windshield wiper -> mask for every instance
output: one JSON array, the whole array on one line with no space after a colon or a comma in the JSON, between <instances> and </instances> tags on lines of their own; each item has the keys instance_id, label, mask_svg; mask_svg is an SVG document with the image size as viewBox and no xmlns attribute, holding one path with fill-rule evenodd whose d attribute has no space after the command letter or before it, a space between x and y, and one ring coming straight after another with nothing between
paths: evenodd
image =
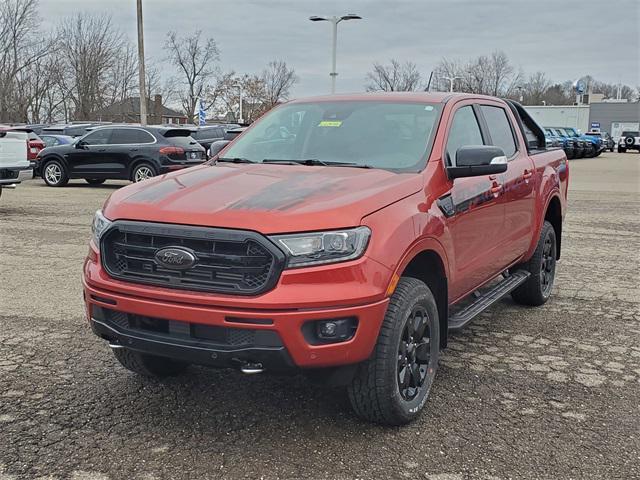
<instances>
[{"instance_id":1,"label":"windshield wiper","mask_svg":"<svg viewBox=\"0 0 640 480\"><path fill-rule=\"evenodd\" d=\"M241 163L256 163L256 162L246 158L240 157L222 157L217 159L217 162Z\"/></svg>"},{"instance_id":2,"label":"windshield wiper","mask_svg":"<svg viewBox=\"0 0 640 480\"><path fill-rule=\"evenodd\" d=\"M264 163L295 164L297 164L312 166L339 166L361 168L372 168L371 166L359 164L352 162L323 161L314 158L309 159L265 159L261 162Z\"/></svg>"}]
</instances>

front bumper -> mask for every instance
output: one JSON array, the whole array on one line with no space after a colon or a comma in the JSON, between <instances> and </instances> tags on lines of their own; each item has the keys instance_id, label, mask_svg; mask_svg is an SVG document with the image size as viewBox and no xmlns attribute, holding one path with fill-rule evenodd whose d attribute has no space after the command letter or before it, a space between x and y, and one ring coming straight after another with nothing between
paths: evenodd
<instances>
[{"instance_id":1,"label":"front bumper","mask_svg":"<svg viewBox=\"0 0 640 480\"><path fill-rule=\"evenodd\" d=\"M96 252L92 250L84 265L83 280L86 315L94 332L111 343L143 352L175 358L188 362L220 367L237 366L242 362L262 364L266 369L277 370L288 368L318 368L358 363L368 358L373 350L388 304L385 294L386 283L380 283L377 294L365 295L358 302L344 294L354 291L363 278L381 278L383 268L376 262L364 257L347 265L333 266L334 274L326 276L327 267L313 269L305 276L301 269L282 276L275 289L256 297L243 297L179 291L133 284L112 279L103 270ZM257 332L261 335L274 335L282 342L278 345L243 345L240 349L221 343L203 343L201 339L183 335L185 331L210 327ZM336 343L313 344L304 336L303 327L309 321L357 318L355 334L348 340ZM140 316L171 325L180 325L177 336L153 333L128 330L104 318L104 309ZM310 300L311 296L315 298L326 297L325 306ZM272 297L277 297L281 306L269 305ZM308 290L309 300L305 306L302 292ZM291 279L296 275L301 275L296 283ZM288 304L283 301L288 295L290 299ZM311 282L314 272L317 282ZM306 283L298 283L305 277Z\"/></svg>"}]
</instances>

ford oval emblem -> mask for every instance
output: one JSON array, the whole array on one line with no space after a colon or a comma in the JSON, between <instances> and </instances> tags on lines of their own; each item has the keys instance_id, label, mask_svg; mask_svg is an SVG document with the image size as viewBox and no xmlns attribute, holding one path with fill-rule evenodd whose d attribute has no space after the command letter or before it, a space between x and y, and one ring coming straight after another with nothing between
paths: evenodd
<instances>
[{"instance_id":1,"label":"ford oval emblem","mask_svg":"<svg viewBox=\"0 0 640 480\"><path fill-rule=\"evenodd\" d=\"M177 270L185 270L190 268L195 264L197 259L193 252L184 248L178 247L166 247L168 248L163 248L157 251L155 255L155 259L158 264L166 268Z\"/></svg>"}]
</instances>

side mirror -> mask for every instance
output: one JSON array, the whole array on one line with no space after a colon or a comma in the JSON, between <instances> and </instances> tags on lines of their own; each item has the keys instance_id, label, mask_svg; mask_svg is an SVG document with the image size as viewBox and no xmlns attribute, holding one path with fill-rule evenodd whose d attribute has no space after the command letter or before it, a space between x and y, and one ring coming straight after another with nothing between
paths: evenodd
<instances>
[{"instance_id":1,"label":"side mirror","mask_svg":"<svg viewBox=\"0 0 640 480\"><path fill-rule=\"evenodd\" d=\"M219 141L214 142L210 145L209 152L209 157L210 159L217 156L222 149L227 146L230 142L230 140L221 140Z\"/></svg>"},{"instance_id":2,"label":"side mirror","mask_svg":"<svg viewBox=\"0 0 640 480\"><path fill-rule=\"evenodd\" d=\"M456 166L447 167L447 173L451 179L466 177L482 176L503 173L507 170L507 159L502 149L498 147L492 146L478 145L480 146L464 146L459 148L456 152Z\"/></svg>"},{"instance_id":3,"label":"side mirror","mask_svg":"<svg viewBox=\"0 0 640 480\"><path fill-rule=\"evenodd\" d=\"M80 140L77 143L76 141L75 148L78 149L86 149L88 145L87 142Z\"/></svg>"}]
</instances>

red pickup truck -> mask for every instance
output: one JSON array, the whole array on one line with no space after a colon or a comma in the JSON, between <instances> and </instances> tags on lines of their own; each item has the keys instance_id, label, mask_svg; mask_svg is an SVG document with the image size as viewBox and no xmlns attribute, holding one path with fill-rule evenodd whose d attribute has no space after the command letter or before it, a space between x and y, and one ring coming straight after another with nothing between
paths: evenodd
<instances>
[{"instance_id":1,"label":"red pickup truck","mask_svg":"<svg viewBox=\"0 0 640 480\"><path fill-rule=\"evenodd\" d=\"M491 97L443 93L378 93L334 96L296 100L275 108L225 147L210 163L155 178L115 191L94 218L93 235L83 272L86 315L94 333L108 341L116 357L125 368L146 376L176 375L192 364L237 368L246 373L303 372L330 385L346 385L355 413L371 421L391 425L405 424L417 417L427 399L449 331L458 329L509 292L518 304L543 305L551 294L560 246L567 197L568 165L562 149L546 150L544 132L519 104Z\"/></svg>"}]
</instances>

